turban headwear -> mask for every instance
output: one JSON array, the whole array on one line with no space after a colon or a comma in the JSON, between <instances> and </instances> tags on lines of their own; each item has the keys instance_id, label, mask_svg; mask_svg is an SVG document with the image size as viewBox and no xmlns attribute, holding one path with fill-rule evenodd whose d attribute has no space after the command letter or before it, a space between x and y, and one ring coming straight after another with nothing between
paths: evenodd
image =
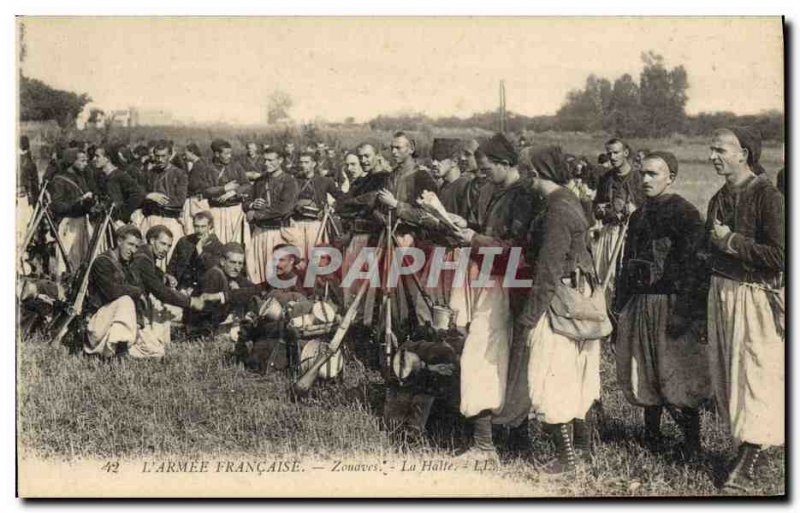
<instances>
[{"instance_id":1,"label":"turban headwear","mask_svg":"<svg viewBox=\"0 0 800 513\"><path fill-rule=\"evenodd\" d=\"M560 146L554 146L539 147L532 151L530 155L531 166L535 169L540 178L546 179L560 185L564 185L570 180L571 176L565 157Z\"/></svg>"},{"instance_id":2,"label":"turban headwear","mask_svg":"<svg viewBox=\"0 0 800 513\"><path fill-rule=\"evenodd\" d=\"M440 161L448 159L452 159L458 155L463 148L462 140L449 138L434 138L431 153L431 160Z\"/></svg>"},{"instance_id":3,"label":"turban headwear","mask_svg":"<svg viewBox=\"0 0 800 513\"><path fill-rule=\"evenodd\" d=\"M678 161L674 154L670 152L664 151L652 151L645 156L645 160L653 158L658 158L665 162L668 168L670 173L673 177L677 176L679 166L678 165Z\"/></svg>"},{"instance_id":4,"label":"turban headwear","mask_svg":"<svg viewBox=\"0 0 800 513\"><path fill-rule=\"evenodd\" d=\"M503 134L497 133L489 140L482 144L480 148L488 159L496 163L504 162L512 166L516 166L518 162L518 155L514 146Z\"/></svg>"},{"instance_id":5,"label":"turban headwear","mask_svg":"<svg viewBox=\"0 0 800 513\"><path fill-rule=\"evenodd\" d=\"M757 130L747 127L734 127L727 129L734 134L739 141L741 147L748 150L747 163L756 175L764 174L765 170L759 162L761 151L761 137Z\"/></svg>"}]
</instances>

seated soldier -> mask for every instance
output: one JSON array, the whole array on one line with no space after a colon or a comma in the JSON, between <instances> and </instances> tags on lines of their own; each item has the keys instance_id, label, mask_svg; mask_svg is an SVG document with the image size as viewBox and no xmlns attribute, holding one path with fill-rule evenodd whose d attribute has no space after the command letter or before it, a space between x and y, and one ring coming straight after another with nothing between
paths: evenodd
<instances>
[{"instance_id":1,"label":"seated soldier","mask_svg":"<svg viewBox=\"0 0 800 513\"><path fill-rule=\"evenodd\" d=\"M168 273L176 279L178 289L189 293L198 287L200 280L207 271L219 263L219 259L222 253L223 246L214 232L214 224L212 214L207 211L199 211L192 216L193 233L182 237L177 243L167 269Z\"/></svg>"},{"instance_id":2,"label":"seated soldier","mask_svg":"<svg viewBox=\"0 0 800 513\"><path fill-rule=\"evenodd\" d=\"M188 330L191 336L195 337L213 334L215 328L221 324L232 314L237 317L242 317L249 301L260 291L242 272L244 266L245 252L243 246L238 243L232 242L224 245L218 263L205 272L201 279L195 294L203 299L206 306L202 312L195 313L191 312L186 317Z\"/></svg>"}]
</instances>

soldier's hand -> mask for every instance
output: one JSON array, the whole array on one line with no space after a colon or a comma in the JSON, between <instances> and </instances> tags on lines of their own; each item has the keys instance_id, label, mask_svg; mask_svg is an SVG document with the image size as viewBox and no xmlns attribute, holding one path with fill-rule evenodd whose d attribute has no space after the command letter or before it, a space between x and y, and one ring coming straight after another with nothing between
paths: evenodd
<instances>
[{"instance_id":1,"label":"soldier's hand","mask_svg":"<svg viewBox=\"0 0 800 513\"><path fill-rule=\"evenodd\" d=\"M393 194L393 193L384 188L379 191L377 197L378 201L391 208L396 208L399 203Z\"/></svg>"},{"instance_id":2,"label":"soldier's hand","mask_svg":"<svg viewBox=\"0 0 800 513\"><path fill-rule=\"evenodd\" d=\"M719 220L715 220L710 235L711 241L714 245L723 250L727 249L725 246L727 238L731 232L731 228L726 225L722 224Z\"/></svg>"},{"instance_id":3,"label":"soldier's hand","mask_svg":"<svg viewBox=\"0 0 800 513\"><path fill-rule=\"evenodd\" d=\"M173 288L173 289L177 287L178 282L176 278L170 274L165 274L164 278L166 283L168 287Z\"/></svg>"},{"instance_id":4,"label":"soldier's hand","mask_svg":"<svg viewBox=\"0 0 800 513\"><path fill-rule=\"evenodd\" d=\"M239 186L238 182L234 181L227 183L224 187L225 192L235 191Z\"/></svg>"},{"instance_id":5,"label":"soldier's hand","mask_svg":"<svg viewBox=\"0 0 800 513\"><path fill-rule=\"evenodd\" d=\"M236 191L234 190L229 190L229 191L224 193L224 194L217 198L218 200L223 202L234 197L236 195Z\"/></svg>"},{"instance_id":6,"label":"soldier's hand","mask_svg":"<svg viewBox=\"0 0 800 513\"><path fill-rule=\"evenodd\" d=\"M469 228L466 228L462 230L456 234L466 243L470 243L476 233L475 231Z\"/></svg>"},{"instance_id":7,"label":"soldier's hand","mask_svg":"<svg viewBox=\"0 0 800 513\"><path fill-rule=\"evenodd\" d=\"M157 192L152 192L146 195L146 199L154 202L160 205L167 205L169 202L169 198L165 194Z\"/></svg>"},{"instance_id":8,"label":"soldier's hand","mask_svg":"<svg viewBox=\"0 0 800 513\"><path fill-rule=\"evenodd\" d=\"M252 202L251 207L255 209L263 209L266 205L266 201L262 198L257 198Z\"/></svg>"}]
</instances>

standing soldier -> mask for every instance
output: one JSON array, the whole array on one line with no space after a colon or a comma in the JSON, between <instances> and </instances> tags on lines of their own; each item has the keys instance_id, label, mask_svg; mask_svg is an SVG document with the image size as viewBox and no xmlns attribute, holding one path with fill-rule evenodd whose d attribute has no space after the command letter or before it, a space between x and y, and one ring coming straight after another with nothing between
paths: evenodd
<instances>
[{"instance_id":1,"label":"standing soldier","mask_svg":"<svg viewBox=\"0 0 800 513\"><path fill-rule=\"evenodd\" d=\"M186 172L169 163L170 154L168 144L164 141L158 141L153 148L153 165L147 176L147 185L146 194L142 209L144 219L139 229L145 233L151 228L158 225L166 226L173 235L172 242L183 236L183 229L181 223L181 215L187 195L188 178ZM163 271L166 265L165 260L161 260ZM171 256L173 247L170 247L167 257Z\"/></svg>"},{"instance_id":2,"label":"standing soldier","mask_svg":"<svg viewBox=\"0 0 800 513\"><path fill-rule=\"evenodd\" d=\"M130 223L133 212L140 208L145 196L144 189L138 184L134 178L115 165L110 157L118 155L117 149L113 147L96 147L92 156L92 163L98 171L97 178L97 184L100 195L115 206L113 217L115 228Z\"/></svg>"},{"instance_id":3,"label":"standing soldier","mask_svg":"<svg viewBox=\"0 0 800 513\"><path fill-rule=\"evenodd\" d=\"M527 185L521 178L518 168L518 155L513 144L503 134L496 134L480 148L486 158L478 160L482 172L491 178L494 188L483 224L478 232L468 228L463 231L463 238L470 244L473 258L480 264L481 276L474 281L492 282L492 286L473 288L472 317L461 358L461 395L460 412L473 424L473 441L467 457L479 459L498 459L492 438L492 422L508 424L508 417L503 409L506 393L510 343L512 335L512 308L508 289L503 285L511 248L523 246L537 204ZM478 253L484 248L502 250L495 257L487 274L483 268L483 256Z\"/></svg>"},{"instance_id":4,"label":"standing soldier","mask_svg":"<svg viewBox=\"0 0 800 513\"><path fill-rule=\"evenodd\" d=\"M247 198L251 189L248 177L240 165L232 160L232 149L229 142L216 138L211 144L213 155L212 162L204 176L199 178L203 183L203 195L209 202L217 236L222 244L229 242L238 242L242 244L249 242L249 227L245 221L245 216L242 204Z\"/></svg>"},{"instance_id":5,"label":"standing soldier","mask_svg":"<svg viewBox=\"0 0 800 513\"><path fill-rule=\"evenodd\" d=\"M616 273L616 263L611 261L614 249L629 215L642 203L644 198L641 185L641 177L640 172L632 168L629 160L630 152L628 145L619 139L614 138L607 141L605 147L612 169L600 179L597 194L594 200L595 217L601 225L593 250L595 267L601 280L610 272L612 281ZM613 289L609 286L607 297L613 297Z\"/></svg>"},{"instance_id":6,"label":"standing soldier","mask_svg":"<svg viewBox=\"0 0 800 513\"><path fill-rule=\"evenodd\" d=\"M280 231L287 226L289 217L296 203L298 191L295 179L282 170L283 159L277 150L269 149L264 153L265 175L255 183L252 195L253 199L246 207L246 220L253 225L251 242L246 249L246 263L250 279L256 286L267 282L267 271L275 246L284 242Z\"/></svg>"},{"instance_id":7,"label":"standing soldier","mask_svg":"<svg viewBox=\"0 0 800 513\"><path fill-rule=\"evenodd\" d=\"M450 139L436 138L433 142L431 153L433 173L434 177L442 180L438 196L446 210L459 216L466 220L468 203L467 198L467 192L471 177L468 173L463 173L457 164L457 160L462 151L462 142L457 139Z\"/></svg>"},{"instance_id":8,"label":"standing soldier","mask_svg":"<svg viewBox=\"0 0 800 513\"><path fill-rule=\"evenodd\" d=\"M251 185L256 180L260 178L263 172L263 159L258 152L258 145L252 141L245 144L246 153L239 161L240 165L245 172Z\"/></svg>"},{"instance_id":9,"label":"standing soldier","mask_svg":"<svg viewBox=\"0 0 800 513\"><path fill-rule=\"evenodd\" d=\"M678 171L678 161L671 152L652 152L642 160L642 180L646 202L631 216L624 257L616 291L616 311L620 312L616 338L616 358L618 382L627 400L633 404L644 407L645 441L654 448L660 445L660 422L664 406L684 432L684 455L690 458L700 450L700 418L697 408L709 395L709 378L707 356L702 340L706 324L707 276L696 255L704 239L704 229L700 214L692 204L670 190Z\"/></svg>"},{"instance_id":10,"label":"standing soldier","mask_svg":"<svg viewBox=\"0 0 800 513\"><path fill-rule=\"evenodd\" d=\"M29 221L33 213L33 209L39 195L39 180L37 168L30 153L30 143L28 137L24 135L20 137L20 150L18 164L16 216L17 216L17 244L21 245L25 230L25 227ZM20 248L19 251L23 251L27 248Z\"/></svg>"},{"instance_id":11,"label":"standing soldier","mask_svg":"<svg viewBox=\"0 0 800 513\"><path fill-rule=\"evenodd\" d=\"M710 147L710 159L718 175L723 176L726 182L710 201L706 223L709 240L711 279L708 301L708 348L712 384L719 414L728 421L734 441L740 444L738 454L725 485L729 489L748 490L757 476L756 470L764 447L782 445L784 441L784 292L783 274L785 263L784 198L766 176L758 161L761 149L761 138L749 129L732 128L715 131Z\"/></svg>"},{"instance_id":12,"label":"standing soldier","mask_svg":"<svg viewBox=\"0 0 800 513\"><path fill-rule=\"evenodd\" d=\"M343 195L329 176L320 176L316 174L316 156L310 152L302 152L299 159L299 169L296 176L298 191L297 201L292 215L291 226L282 231L282 235L287 244L293 245L300 250L301 258L309 259L311 249L316 245L318 233L322 236L320 243L328 243L325 232L320 220L323 216L323 211L329 201L328 195L336 200Z\"/></svg>"},{"instance_id":13,"label":"standing soldier","mask_svg":"<svg viewBox=\"0 0 800 513\"><path fill-rule=\"evenodd\" d=\"M58 234L67 256L65 261L60 249L56 251L56 257L53 261L51 272L55 280L60 280L67 268L65 263L69 262L70 268L75 271L87 255L89 248L91 229L88 216L96 200L85 180L83 173L88 164L88 157L84 150L76 148L68 148L64 153L64 169L57 171L48 187L51 199L51 209L58 227Z\"/></svg>"},{"instance_id":14,"label":"standing soldier","mask_svg":"<svg viewBox=\"0 0 800 513\"><path fill-rule=\"evenodd\" d=\"M208 200L204 196L208 178L212 174L207 161L201 156L201 152L197 144L192 142L186 145L184 152L184 158L188 175L187 197L184 206L182 214L182 221L184 232L188 235L193 233L193 223L194 215L200 212L210 212L210 208Z\"/></svg>"},{"instance_id":15,"label":"standing soldier","mask_svg":"<svg viewBox=\"0 0 800 513\"><path fill-rule=\"evenodd\" d=\"M531 229L533 273L533 283L522 311L516 319L506 402L507 420L512 426L525 421L532 408L542 419L544 428L554 439L559 457L543 469L545 473L556 474L575 471L577 462L576 446L590 451L590 431L587 427L586 416L593 402L600 398L600 340L580 340L554 330L551 320L551 305L560 294L589 296L597 285L587 239L589 225L577 197L565 188L571 176L559 146L543 148L533 153L531 162L536 174L533 179L533 192L546 200L544 212L536 217Z\"/></svg>"}]
</instances>

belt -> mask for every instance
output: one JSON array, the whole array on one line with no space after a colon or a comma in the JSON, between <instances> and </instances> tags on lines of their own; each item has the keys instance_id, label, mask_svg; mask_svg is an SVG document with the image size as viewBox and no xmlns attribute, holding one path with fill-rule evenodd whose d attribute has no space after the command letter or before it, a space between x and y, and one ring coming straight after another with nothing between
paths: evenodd
<instances>
[{"instance_id":1,"label":"belt","mask_svg":"<svg viewBox=\"0 0 800 513\"><path fill-rule=\"evenodd\" d=\"M267 221L257 221L253 223L256 226L263 229L278 229L291 226L289 220L269 220Z\"/></svg>"},{"instance_id":2,"label":"belt","mask_svg":"<svg viewBox=\"0 0 800 513\"><path fill-rule=\"evenodd\" d=\"M213 200L209 200L209 206L213 208L225 208L233 206L241 205L242 203L241 199L222 202L217 201Z\"/></svg>"},{"instance_id":3,"label":"belt","mask_svg":"<svg viewBox=\"0 0 800 513\"><path fill-rule=\"evenodd\" d=\"M145 216L154 215L158 215L158 216L176 219L179 219L181 215L182 209L175 210L175 208L167 209L153 206L149 206L142 210Z\"/></svg>"}]
</instances>

